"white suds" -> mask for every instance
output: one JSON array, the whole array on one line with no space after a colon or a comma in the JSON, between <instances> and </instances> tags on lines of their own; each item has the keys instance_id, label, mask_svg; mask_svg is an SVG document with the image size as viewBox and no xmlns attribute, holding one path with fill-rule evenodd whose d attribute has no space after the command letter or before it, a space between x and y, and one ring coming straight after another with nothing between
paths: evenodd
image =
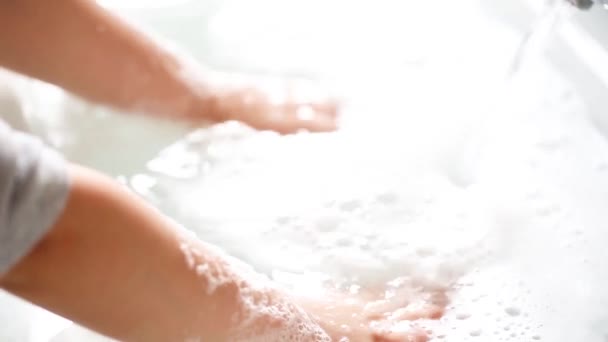
<instances>
[{"instance_id":1,"label":"white suds","mask_svg":"<svg viewBox=\"0 0 608 342\"><path fill-rule=\"evenodd\" d=\"M194 270L206 285L205 294L211 296L219 289L228 285L237 285L236 299L239 309L232 316L232 330L231 341L251 341L280 342L285 341L300 342L330 342L329 338L319 326L310 316L297 306L289 301L289 296L273 286L271 281L266 277L256 272L248 265L227 255L217 248L203 243L195 247L194 241L180 243L180 248L184 254L188 267Z\"/></svg>"}]
</instances>

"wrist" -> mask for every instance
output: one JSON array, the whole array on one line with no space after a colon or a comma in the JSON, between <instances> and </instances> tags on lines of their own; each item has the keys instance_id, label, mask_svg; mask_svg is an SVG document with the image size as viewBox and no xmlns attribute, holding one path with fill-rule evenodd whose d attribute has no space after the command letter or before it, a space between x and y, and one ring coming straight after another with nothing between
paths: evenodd
<instances>
[{"instance_id":1,"label":"wrist","mask_svg":"<svg viewBox=\"0 0 608 342\"><path fill-rule=\"evenodd\" d=\"M193 61L188 56L178 55L178 64L173 73L177 83L182 89L180 93L181 101L179 110L174 113L182 120L195 123L200 122L219 122L227 120L222 109L224 100L226 96L225 91L221 85L222 73L217 71L212 70Z\"/></svg>"}]
</instances>

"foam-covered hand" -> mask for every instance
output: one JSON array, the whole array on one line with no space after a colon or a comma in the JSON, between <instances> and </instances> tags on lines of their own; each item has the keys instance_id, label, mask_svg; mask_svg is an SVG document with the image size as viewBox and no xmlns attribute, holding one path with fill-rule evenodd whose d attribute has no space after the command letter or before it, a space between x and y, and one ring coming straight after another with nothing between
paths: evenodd
<instances>
[{"instance_id":1,"label":"foam-covered hand","mask_svg":"<svg viewBox=\"0 0 608 342\"><path fill-rule=\"evenodd\" d=\"M355 293L342 292L337 290L330 292L322 299L301 299L300 303L317 321L331 337L333 341L348 342L425 342L429 340L427 332L417 327L413 322L419 320L437 319L442 316L447 300L444 290L420 291L402 287L388 292L379 291L360 290Z\"/></svg>"}]
</instances>

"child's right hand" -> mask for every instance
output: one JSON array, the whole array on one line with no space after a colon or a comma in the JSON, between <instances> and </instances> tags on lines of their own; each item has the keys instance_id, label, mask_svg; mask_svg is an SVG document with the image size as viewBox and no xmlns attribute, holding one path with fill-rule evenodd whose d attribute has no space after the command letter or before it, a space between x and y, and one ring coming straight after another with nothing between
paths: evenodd
<instances>
[{"instance_id":1,"label":"child's right hand","mask_svg":"<svg viewBox=\"0 0 608 342\"><path fill-rule=\"evenodd\" d=\"M439 319L443 314L447 299L444 291L435 291L431 293L422 294L399 288L391 299L386 299L384 293L368 291L362 291L356 294L351 294L337 291L320 300L300 299L300 305L311 314L334 341L363 342L426 342L428 338L427 332L407 323L418 320L427 319Z\"/></svg>"}]
</instances>

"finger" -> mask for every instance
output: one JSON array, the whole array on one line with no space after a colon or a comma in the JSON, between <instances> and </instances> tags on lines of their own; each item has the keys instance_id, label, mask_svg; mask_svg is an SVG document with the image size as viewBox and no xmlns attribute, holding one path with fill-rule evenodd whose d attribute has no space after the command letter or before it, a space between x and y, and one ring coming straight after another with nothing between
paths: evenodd
<instances>
[{"instance_id":1,"label":"finger","mask_svg":"<svg viewBox=\"0 0 608 342\"><path fill-rule=\"evenodd\" d=\"M272 129L284 134L294 133L300 130L306 130L314 132L329 132L337 129L337 123L335 119L326 115L322 115L309 106L291 105L285 107L281 110L284 114L272 115L267 127L257 127L255 128Z\"/></svg>"},{"instance_id":2,"label":"finger","mask_svg":"<svg viewBox=\"0 0 608 342\"><path fill-rule=\"evenodd\" d=\"M307 130L313 132L329 132L337 130L337 123L335 119L327 116L320 115L316 113L313 119L306 119L296 118L292 124L296 131L301 130Z\"/></svg>"},{"instance_id":3,"label":"finger","mask_svg":"<svg viewBox=\"0 0 608 342\"><path fill-rule=\"evenodd\" d=\"M393 332L375 333L373 336L373 342L428 342L428 337L427 333L419 329L412 329L411 331L403 332Z\"/></svg>"},{"instance_id":4,"label":"finger","mask_svg":"<svg viewBox=\"0 0 608 342\"><path fill-rule=\"evenodd\" d=\"M385 299L381 299L379 300L371 301L365 305L364 309L364 313L367 318L371 320L377 320L388 317L397 310L408 306L408 302L404 300L399 301L392 299L391 300Z\"/></svg>"},{"instance_id":5,"label":"finger","mask_svg":"<svg viewBox=\"0 0 608 342\"><path fill-rule=\"evenodd\" d=\"M333 96L323 89L319 84L315 84L311 82L301 81L292 81L287 83L285 96L285 102L297 105L309 106L320 114L329 116L334 118L338 115L339 103Z\"/></svg>"},{"instance_id":6,"label":"finger","mask_svg":"<svg viewBox=\"0 0 608 342\"><path fill-rule=\"evenodd\" d=\"M328 100L307 104L314 110L320 114L325 115L331 118L337 118L339 111L339 103L337 100L329 99Z\"/></svg>"},{"instance_id":7,"label":"finger","mask_svg":"<svg viewBox=\"0 0 608 342\"><path fill-rule=\"evenodd\" d=\"M400 321L409 321L421 319L438 319L442 317L444 313L444 307L432 304L424 304L420 305L415 303L407 306L407 307L399 309L395 311L390 315L389 320Z\"/></svg>"}]
</instances>

